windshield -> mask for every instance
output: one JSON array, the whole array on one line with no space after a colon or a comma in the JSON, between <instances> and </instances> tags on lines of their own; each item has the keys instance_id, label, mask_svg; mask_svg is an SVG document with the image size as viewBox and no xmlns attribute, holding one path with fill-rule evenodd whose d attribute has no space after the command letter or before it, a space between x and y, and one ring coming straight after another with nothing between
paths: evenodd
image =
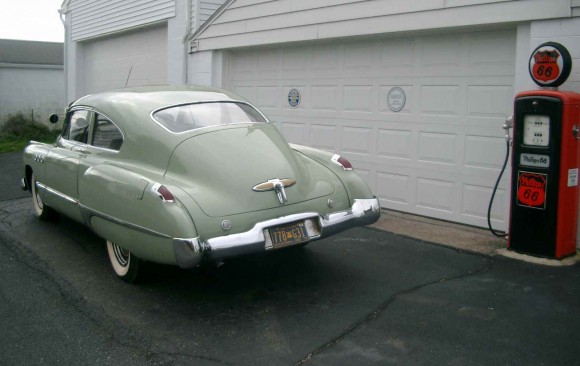
<instances>
[{"instance_id":1,"label":"windshield","mask_svg":"<svg viewBox=\"0 0 580 366\"><path fill-rule=\"evenodd\" d=\"M243 103L235 102L206 102L202 103L175 106L163 109L158 111L153 114L155 120L170 131L177 133L205 127L215 126L240 123L267 122L260 112L251 106Z\"/></svg>"}]
</instances>

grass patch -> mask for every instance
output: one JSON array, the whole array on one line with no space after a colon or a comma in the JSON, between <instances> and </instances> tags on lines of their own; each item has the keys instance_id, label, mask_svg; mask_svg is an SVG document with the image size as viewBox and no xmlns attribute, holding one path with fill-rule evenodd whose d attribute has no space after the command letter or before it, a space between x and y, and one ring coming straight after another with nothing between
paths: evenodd
<instances>
[{"instance_id":1,"label":"grass patch","mask_svg":"<svg viewBox=\"0 0 580 366\"><path fill-rule=\"evenodd\" d=\"M30 140L50 143L55 141L60 132L60 128L52 129L45 125L33 121L25 116L21 113L18 113L13 115L9 115L4 123L0 127L0 153L19 151L23 150Z\"/></svg>"}]
</instances>

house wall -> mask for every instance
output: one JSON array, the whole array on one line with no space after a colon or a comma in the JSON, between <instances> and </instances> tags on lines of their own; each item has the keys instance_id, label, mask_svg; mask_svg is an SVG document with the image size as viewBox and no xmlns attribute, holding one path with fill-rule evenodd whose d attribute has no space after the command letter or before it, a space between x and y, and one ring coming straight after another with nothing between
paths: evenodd
<instances>
[{"instance_id":1,"label":"house wall","mask_svg":"<svg viewBox=\"0 0 580 366\"><path fill-rule=\"evenodd\" d=\"M341 0L281 0L275 1L237 0L230 5L227 10L196 38L199 50L205 50L323 39L437 29L446 29L458 27L475 27L543 19L569 17L572 12L570 0L418 0L414 1L396 0L345 1Z\"/></svg>"},{"instance_id":2,"label":"house wall","mask_svg":"<svg viewBox=\"0 0 580 366\"><path fill-rule=\"evenodd\" d=\"M111 33L161 21L175 16L175 0L145 0L137 1L109 0L96 1L92 0L74 0L69 3L68 12L72 17L71 30L71 37L72 41L76 41L101 35Z\"/></svg>"},{"instance_id":3,"label":"house wall","mask_svg":"<svg viewBox=\"0 0 580 366\"><path fill-rule=\"evenodd\" d=\"M118 45L126 42L127 47L118 48L119 59L127 59L139 54L135 48L153 47L150 42L146 44L134 43L136 31L146 33L156 27L165 27L165 39L159 41L165 49L166 59L162 62L149 62L148 67L154 75L167 75L161 80L156 77L157 82L174 84L187 82L189 73L191 78L203 78L209 69L204 64L198 65L188 58L188 49L187 38L215 12L226 0L149 0L128 2L120 0L95 1L85 0L72 0L65 5L66 23L65 50L67 87L66 94L69 102L89 92L97 91L91 87L87 88L87 82L99 75L85 75L94 68L87 69L87 64L92 64L85 53L94 49L97 43L108 43ZM123 86L122 80L118 78L107 83L102 83L103 87L110 86ZM106 78L115 78L114 73L107 73ZM148 54L145 48L141 53ZM191 71L189 64L193 65ZM115 38L115 42L109 41Z\"/></svg>"},{"instance_id":4,"label":"house wall","mask_svg":"<svg viewBox=\"0 0 580 366\"><path fill-rule=\"evenodd\" d=\"M561 43L567 48L571 55L572 59L572 70L568 81L559 88L562 90L570 90L580 92L580 14L578 14L579 17L551 20L533 22L530 29L530 53L539 45L545 42L551 41ZM576 1L579 5L580 1ZM578 9L580 11L580 4Z\"/></svg>"},{"instance_id":5,"label":"house wall","mask_svg":"<svg viewBox=\"0 0 580 366\"><path fill-rule=\"evenodd\" d=\"M194 33L201 25L205 23L218 8L225 3L225 0L194 0L192 6L192 16L191 29Z\"/></svg>"},{"instance_id":6,"label":"house wall","mask_svg":"<svg viewBox=\"0 0 580 366\"><path fill-rule=\"evenodd\" d=\"M48 124L48 118L52 113L63 114L64 106L64 75L62 67L54 66L4 65L0 67L0 123L4 122L7 115L21 112L26 116L34 115L35 120Z\"/></svg>"}]
</instances>

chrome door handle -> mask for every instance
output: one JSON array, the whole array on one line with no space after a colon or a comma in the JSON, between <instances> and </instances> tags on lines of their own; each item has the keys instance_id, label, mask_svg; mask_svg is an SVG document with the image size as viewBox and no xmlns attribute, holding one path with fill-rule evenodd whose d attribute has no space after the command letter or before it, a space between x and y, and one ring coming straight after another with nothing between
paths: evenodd
<instances>
[{"instance_id":1,"label":"chrome door handle","mask_svg":"<svg viewBox=\"0 0 580 366\"><path fill-rule=\"evenodd\" d=\"M85 153L86 152L86 148L77 146L73 146L71 150L77 152Z\"/></svg>"}]
</instances>

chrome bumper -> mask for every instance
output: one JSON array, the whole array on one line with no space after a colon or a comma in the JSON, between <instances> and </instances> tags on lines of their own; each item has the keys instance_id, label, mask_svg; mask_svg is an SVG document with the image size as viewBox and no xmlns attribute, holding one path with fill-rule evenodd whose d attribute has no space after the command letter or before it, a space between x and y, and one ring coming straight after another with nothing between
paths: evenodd
<instances>
[{"instance_id":1,"label":"chrome bumper","mask_svg":"<svg viewBox=\"0 0 580 366\"><path fill-rule=\"evenodd\" d=\"M377 198L371 199L356 199L353 205L349 210L337 212L326 215L320 215L314 212L303 213L286 216L257 223L252 229L246 232L202 240L198 237L194 238L173 238L173 245L177 263L182 268L192 268L200 264L202 260L216 261L229 257L253 253L263 252L271 247L270 237L267 233L268 228L303 220L317 221L319 229L315 229L311 227L307 229L310 240L315 240L327 237L353 227L371 224L377 221L380 216L380 206Z\"/></svg>"}]
</instances>

